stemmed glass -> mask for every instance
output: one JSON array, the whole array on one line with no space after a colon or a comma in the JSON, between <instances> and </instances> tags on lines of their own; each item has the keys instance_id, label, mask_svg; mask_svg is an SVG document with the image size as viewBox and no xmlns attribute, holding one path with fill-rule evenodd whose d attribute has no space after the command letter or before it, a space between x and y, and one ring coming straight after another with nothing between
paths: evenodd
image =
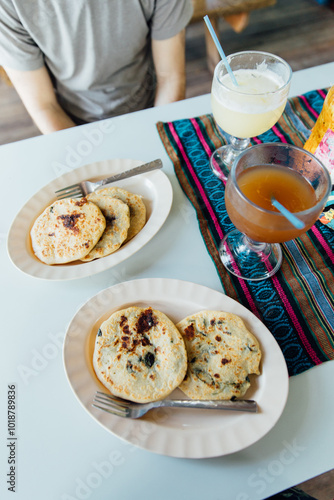
<instances>
[{"instance_id":1,"label":"stemmed glass","mask_svg":"<svg viewBox=\"0 0 334 500\"><path fill-rule=\"evenodd\" d=\"M226 56L238 86L233 81L224 60L220 61L215 69L212 83L211 96L211 105L214 118L220 129L230 135L230 143L217 149L212 155L210 161L211 169L220 178L225 178L235 159L241 152L249 146L250 138L261 134L269 130L278 120L282 114L287 101L292 75L292 71L290 67L284 60L277 56L269 53L257 51L245 51Z\"/></svg>"},{"instance_id":2,"label":"stemmed glass","mask_svg":"<svg viewBox=\"0 0 334 500\"><path fill-rule=\"evenodd\" d=\"M327 168L312 154L305 150L292 145L280 143L262 143L249 148L238 156L234 163L227 180L225 192L226 210L232 222L237 228L227 233L220 245L220 258L229 272L243 279L257 281L270 277L276 273L282 263L282 253L279 243L291 240L306 232L315 222L323 210L331 189L331 182ZM272 197L274 197L305 224L304 229L296 229L272 204Z\"/></svg>"}]
</instances>

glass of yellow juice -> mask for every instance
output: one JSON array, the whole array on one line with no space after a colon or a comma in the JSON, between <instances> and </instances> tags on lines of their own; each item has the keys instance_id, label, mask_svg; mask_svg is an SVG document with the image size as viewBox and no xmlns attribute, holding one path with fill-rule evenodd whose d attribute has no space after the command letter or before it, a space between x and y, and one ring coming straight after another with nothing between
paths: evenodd
<instances>
[{"instance_id":1,"label":"glass of yellow juice","mask_svg":"<svg viewBox=\"0 0 334 500\"><path fill-rule=\"evenodd\" d=\"M267 278L276 273L282 263L282 253L279 243L296 238L311 228L322 212L330 192L331 182L327 168L311 153L293 145L282 143L262 143L249 148L238 156L234 163L226 184L225 195L226 209L231 221L236 228L226 234L220 245L220 257L227 270L240 278L256 281ZM298 229L272 205L272 196L305 224L303 229Z\"/></svg>"},{"instance_id":2,"label":"glass of yellow juice","mask_svg":"<svg viewBox=\"0 0 334 500\"><path fill-rule=\"evenodd\" d=\"M288 63L278 56L269 53L257 51L245 51L226 56L236 81L237 86L233 81L223 61L219 62L214 71L211 92L211 105L214 119L221 131L227 133L229 137L229 144L219 148L211 155L210 164L213 171L219 178L226 178L229 171L237 155L249 146L251 137L257 136L269 130L278 121L284 110L287 101L292 75L292 71Z\"/></svg>"}]
</instances>

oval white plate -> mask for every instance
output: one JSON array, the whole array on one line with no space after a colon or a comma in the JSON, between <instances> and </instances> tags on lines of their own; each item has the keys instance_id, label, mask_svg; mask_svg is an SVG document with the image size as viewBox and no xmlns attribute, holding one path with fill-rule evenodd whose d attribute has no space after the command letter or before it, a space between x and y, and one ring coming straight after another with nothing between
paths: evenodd
<instances>
[{"instance_id":1,"label":"oval white plate","mask_svg":"<svg viewBox=\"0 0 334 500\"><path fill-rule=\"evenodd\" d=\"M89 164L74 170L55 179L35 194L23 207L14 219L9 232L7 246L9 256L16 267L25 273L37 278L49 280L68 280L90 276L115 266L131 256L145 245L159 230L165 221L170 211L173 196L172 187L168 178L162 171L158 170L143 174L120 181L114 184L136 194L141 195L145 204L147 212L147 222L141 231L132 239L111 255L86 263L71 263L63 265L48 266L36 258L32 249L30 239L30 230L35 220L41 212L55 200L55 190L74 184L83 180L98 180L134 167L143 163L137 160L123 159L114 159Z\"/></svg>"},{"instance_id":2,"label":"oval white plate","mask_svg":"<svg viewBox=\"0 0 334 500\"><path fill-rule=\"evenodd\" d=\"M92 417L115 435L133 444L155 453L184 458L200 458L226 455L240 450L254 443L264 436L277 422L285 406L288 394L288 372L283 355L276 341L264 324L247 309L232 299L221 293L197 284L177 280L156 278L136 280L118 284L102 291L91 299L76 313L69 326L66 334L63 353L65 370L71 387L79 401ZM263 353L261 375L252 377L252 384L246 395L246 399L255 399L259 406L259 413L253 414L211 410L175 409L168 408L153 410L138 420L134 420L117 417L92 407L92 402L96 390L106 390L98 380L92 367L92 358L95 337L100 324L113 312L130 305L151 306L163 312L176 323L188 315L205 309L220 310L233 313L242 317L250 331L258 338ZM169 398L173 399L186 396L177 388Z\"/></svg>"}]
</instances>

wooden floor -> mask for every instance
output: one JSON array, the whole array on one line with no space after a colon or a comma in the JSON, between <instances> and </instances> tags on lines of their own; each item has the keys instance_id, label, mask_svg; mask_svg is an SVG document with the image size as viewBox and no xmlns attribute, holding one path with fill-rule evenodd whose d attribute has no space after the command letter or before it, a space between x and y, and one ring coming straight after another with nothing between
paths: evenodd
<instances>
[{"instance_id":1,"label":"wooden floor","mask_svg":"<svg viewBox=\"0 0 334 500\"><path fill-rule=\"evenodd\" d=\"M226 54L248 49L268 51L279 55L289 62L293 70L297 70L334 61L334 12L328 8L320 6L315 0L278 0L275 6L251 12L249 26L240 34L235 33L232 29L223 19L220 23L220 40ZM39 135L38 131L23 107L14 89L0 81L0 145ZM187 30L186 46L187 66L187 98L210 92L212 76L207 68L204 37L205 24L201 22L189 26ZM334 470L333 470L298 486L318 500L334 500Z\"/></svg>"},{"instance_id":2,"label":"wooden floor","mask_svg":"<svg viewBox=\"0 0 334 500\"><path fill-rule=\"evenodd\" d=\"M251 13L249 23L246 29L240 34L235 33L225 20L220 20L220 41L226 55L243 50L262 50L279 55L289 63L294 71L334 61L334 10L321 6L314 0L277 0L276 5L263 9L256 10ZM210 92L211 86L211 75L207 68L205 54L204 31L206 27L203 22L188 26L187 37L187 98Z\"/></svg>"}]
</instances>

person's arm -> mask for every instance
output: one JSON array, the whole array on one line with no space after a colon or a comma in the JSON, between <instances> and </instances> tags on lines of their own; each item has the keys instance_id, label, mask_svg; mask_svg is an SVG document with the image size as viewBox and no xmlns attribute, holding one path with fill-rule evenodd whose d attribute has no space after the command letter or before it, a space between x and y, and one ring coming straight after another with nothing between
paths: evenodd
<instances>
[{"instance_id":1,"label":"person's arm","mask_svg":"<svg viewBox=\"0 0 334 500\"><path fill-rule=\"evenodd\" d=\"M154 105L161 105L181 100L185 98L186 81L185 66L185 29L178 34L170 39L162 40L152 40L152 51L157 80L157 84L156 95Z\"/></svg>"},{"instance_id":2,"label":"person's arm","mask_svg":"<svg viewBox=\"0 0 334 500\"><path fill-rule=\"evenodd\" d=\"M45 67L32 71L21 71L15 70L5 67L6 72L13 85L20 97L25 107L41 133L45 134L75 126L75 124L59 105L57 101L50 77Z\"/></svg>"}]
</instances>

